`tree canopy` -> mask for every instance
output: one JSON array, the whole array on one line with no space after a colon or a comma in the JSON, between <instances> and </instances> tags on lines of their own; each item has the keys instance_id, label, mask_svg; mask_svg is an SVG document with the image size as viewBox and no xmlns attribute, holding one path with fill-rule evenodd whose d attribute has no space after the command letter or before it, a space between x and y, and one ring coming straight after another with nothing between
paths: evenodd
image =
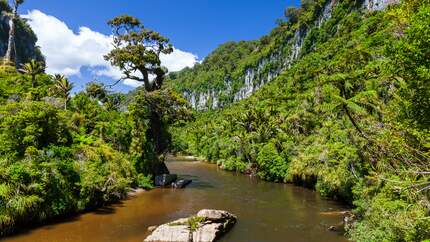
<instances>
[{"instance_id":1,"label":"tree canopy","mask_svg":"<svg viewBox=\"0 0 430 242\"><path fill-rule=\"evenodd\" d=\"M114 48L110 53L105 56L105 59L115 66L119 67L122 71L124 75L122 79L128 79L143 82L146 91L151 91L160 89L163 83L164 76L167 72L167 69L161 65L160 54L169 54L174 50L168 39L156 32L148 29L137 19L127 15L112 18L108 23L112 28L114 36ZM151 76L155 76L154 81L149 80Z\"/></svg>"}]
</instances>

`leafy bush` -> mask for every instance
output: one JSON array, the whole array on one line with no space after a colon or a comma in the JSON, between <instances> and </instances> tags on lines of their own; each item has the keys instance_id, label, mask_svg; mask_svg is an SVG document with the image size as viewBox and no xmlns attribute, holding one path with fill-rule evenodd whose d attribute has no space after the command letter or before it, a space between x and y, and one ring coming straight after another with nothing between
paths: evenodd
<instances>
[{"instance_id":1,"label":"leafy bush","mask_svg":"<svg viewBox=\"0 0 430 242\"><path fill-rule=\"evenodd\" d=\"M139 173L137 177L137 186L144 189L150 189L154 188L152 177L153 176L149 175L147 176L141 173Z\"/></svg>"},{"instance_id":2,"label":"leafy bush","mask_svg":"<svg viewBox=\"0 0 430 242\"><path fill-rule=\"evenodd\" d=\"M263 179L271 181L280 182L285 182L285 178L287 174L288 170L288 160L279 153L274 143L270 142L263 146L257 156L257 162L259 169L258 176Z\"/></svg>"}]
</instances>

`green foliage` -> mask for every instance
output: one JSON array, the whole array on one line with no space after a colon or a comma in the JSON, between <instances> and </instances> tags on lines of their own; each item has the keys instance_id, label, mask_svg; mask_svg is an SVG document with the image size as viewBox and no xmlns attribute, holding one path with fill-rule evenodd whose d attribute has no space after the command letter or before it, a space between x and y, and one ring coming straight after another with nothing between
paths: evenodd
<instances>
[{"instance_id":1,"label":"green foliage","mask_svg":"<svg viewBox=\"0 0 430 242\"><path fill-rule=\"evenodd\" d=\"M33 89L36 85L36 76L44 73L45 69L44 63L36 61L37 60L33 59L29 62L21 65L21 69L20 70L21 72L31 76L32 85Z\"/></svg>"},{"instance_id":2,"label":"green foliage","mask_svg":"<svg viewBox=\"0 0 430 242\"><path fill-rule=\"evenodd\" d=\"M172 91L163 89L149 93L144 91L126 100L125 95L111 92L98 83L90 83L85 91L71 95L73 84L61 75L50 76L35 70L38 63L34 62L25 66L21 74L14 70L0 73L0 235L11 233L19 226L36 223L106 205L124 198L131 187L153 188L152 170L145 166L163 159L159 156L171 149L169 127L181 119L188 120L191 114L186 107L186 102ZM149 124L154 121L154 113L158 115L159 129L155 135ZM162 143L162 147L154 146Z\"/></svg>"},{"instance_id":3,"label":"green foliage","mask_svg":"<svg viewBox=\"0 0 430 242\"><path fill-rule=\"evenodd\" d=\"M204 217L192 216L193 217L189 218L187 222L191 232L195 231L199 228L200 224L200 223L204 222L205 218Z\"/></svg>"},{"instance_id":4,"label":"green foliage","mask_svg":"<svg viewBox=\"0 0 430 242\"><path fill-rule=\"evenodd\" d=\"M112 27L114 36L113 42L114 46L113 50L104 57L114 66L119 67L125 76L121 79L130 79L143 82L145 88L148 92L160 89L163 83L164 77L168 70L161 65L160 54L169 54L173 52L173 48L168 39L157 32L147 29L137 18L126 15L116 17L107 23ZM149 75L156 75L154 81L150 82ZM140 72L141 76L135 74L135 72Z\"/></svg>"},{"instance_id":5,"label":"green foliage","mask_svg":"<svg viewBox=\"0 0 430 242\"><path fill-rule=\"evenodd\" d=\"M1 107L0 114L2 117L0 120L0 128L1 132L0 137L0 155L13 155L21 157L25 154L30 156L36 151L40 150L50 145L64 145L70 143L71 137L64 122L57 109L50 105L43 102L19 102L15 103L9 103Z\"/></svg>"},{"instance_id":6,"label":"green foliage","mask_svg":"<svg viewBox=\"0 0 430 242\"><path fill-rule=\"evenodd\" d=\"M131 132L132 138L130 146L130 151L136 162L136 170L146 173L151 173L153 162L158 160L164 153L172 149L171 144L171 134L169 131L169 126L181 120L187 120L192 116L187 108L186 110L186 101L173 92L167 89L157 90L158 91L147 92L142 90L136 93L134 102L129 106L132 128Z\"/></svg>"},{"instance_id":7,"label":"green foliage","mask_svg":"<svg viewBox=\"0 0 430 242\"><path fill-rule=\"evenodd\" d=\"M430 78L430 41L428 38L430 35L430 31L428 27L430 23L430 5L424 4L415 10L418 12L412 16L409 23L402 23L410 26L406 29L397 29L405 32L405 37L395 45L387 50L388 54L393 57L400 67L395 74L400 80L406 81L406 85L401 94L406 97L402 106L405 110L403 112L404 118L409 120L411 124L419 126L421 128L426 128L430 127L430 113L426 111L430 105L430 86L428 85Z\"/></svg>"},{"instance_id":8,"label":"green foliage","mask_svg":"<svg viewBox=\"0 0 430 242\"><path fill-rule=\"evenodd\" d=\"M150 175L145 175L141 173L139 173L137 177L137 186L140 188L146 189L150 189L154 188L154 185L152 180L152 176Z\"/></svg>"},{"instance_id":9,"label":"green foliage","mask_svg":"<svg viewBox=\"0 0 430 242\"><path fill-rule=\"evenodd\" d=\"M405 1L384 11L365 12L357 7L357 1L337 1L330 20L323 23L320 28L313 28L313 24L321 11L325 1L304 1L301 9L289 9L286 14L290 21L279 26L291 29L306 28L309 32L304 41L301 57L286 71L248 98L220 110L196 114L196 120L183 127L175 127L175 142L183 152L208 159L224 169L256 174L266 180L280 182L292 182L313 187L323 196L341 199L355 206L354 213L357 219L348 229L348 235L355 241L421 241L429 238L430 184L429 117L429 36L428 25L430 6L428 1ZM227 68L222 61L205 64L170 75L177 90L191 91L199 87L212 88L209 79L199 78ZM216 81L230 76L227 71L221 71ZM234 60L241 64L241 58ZM262 38L262 42L272 41ZM196 86L191 85L195 79Z\"/></svg>"},{"instance_id":10,"label":"green foliage","mask_svg":"<svg viewBox=\"0 0 430 242\"><path fill-rule=\"evenodd\" d=\"M284 178L286 177L288 169L288 163L287 159L283 157L279 153L277 148L275 144L271 142L269 142L263 146L259 152L256 158L257 163L259 169L258 176L266 180L272 180L276 182L280 182L285 181Z\"/></svg>"},{"instance_id":11,"label":"green foliage","mask_svg":"<svg viewBox=\"0 0 430 242\"><path fill-rule=\"evenodd\" d=\"M54 76L54 87L52 91L61 98L64 99L64 108L66 111L67 107L67 103L68 103L70 99L70 95L73 88L73 83L69 82L69 81L65 76L57 74L57 75Z\"/></svg>"}]
</instances>

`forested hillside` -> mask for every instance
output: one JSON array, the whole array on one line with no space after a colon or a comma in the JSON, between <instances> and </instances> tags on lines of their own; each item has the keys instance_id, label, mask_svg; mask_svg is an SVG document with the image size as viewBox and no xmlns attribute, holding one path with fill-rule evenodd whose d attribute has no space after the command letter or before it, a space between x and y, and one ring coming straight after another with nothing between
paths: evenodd
<instances>
[{"instance_id":1,"label":"forested hillside","mask_svg":"<svg viewBox=\"0 0 430 242\"><path fill-rule=\"evenodd\" d=\"M408 0L396 5L371 5L375 8L364 8L361 1L347 0L342 1L328 1L332 6L331 17L317 25L313 25L322 12L327 1L304 1L301 9L287 9L288 22L282 22L269 36L254 42L230 43L222 46L195 68L170 75L175 89L187 92L194 90L228 90L229 80L241 75L249 64L258 65L258 56L282 55L282 49L271 48L275 42L291 38L297 30L307 30L299 57L276 78L261 88L250 97L230 105L224 105L234 101L233 95L218 95L224 109L196 113L196 120L174 131L177 150L202 157L228 170L254 174L263 179L276 182L291 182L315 188L321 195L340 199L353 205L355 220L346 231L353 241L421 241L430 238L430 67L430 2L426 0ZM263 75L280 70L277 65L264 67ZM365 1L368 7L374 2ZM193 105L202 110L203 105ZM233 81L232 89L237 90Z\"/></svg>"}]
</instances>

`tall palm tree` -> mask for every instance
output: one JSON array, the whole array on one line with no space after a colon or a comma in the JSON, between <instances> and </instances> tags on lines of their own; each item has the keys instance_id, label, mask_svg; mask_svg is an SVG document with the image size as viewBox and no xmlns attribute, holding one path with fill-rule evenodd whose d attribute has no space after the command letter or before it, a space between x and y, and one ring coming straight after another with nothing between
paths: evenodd
<instances>
[{"instance_id":1,"label":"tall palm tree","mask_svg":"<svg viewBox=\"0 0 430 242\"><path fill-rule=\"evenodd\" d=\"M14 58L16 57L12 54L16 54L15 43L16 22L18 18L18 7L25 1L23 0L13 0L13 10L10 21L9 22L9 30L8 47L4 58L5 64L10 63L14 63Z\"/></svg>"},{"instance_id":2,"label":"tall palm tree","mask_svg":"<svg viewBox=\"0 0 430 242\"><path fill-rule=\"evenodd\" d=\"M64 75L56 74L53 79L54 79L54 86L56 94L63 98L64 100L64 109L67 110L67 104L70 99L71 90L73 89L73 83L70 82Z\"/></svg>"},{"instance_id":3,"label":"tall palm tree","mask_svg":"<svg viewBox=\"0 0 430 242\"><path fill-rule=\"evenodd\" d=\"M20 71L31 76L32 85L33 89L36 85L36 76L45 72L45 68L44 64L33 59L31 61L25 64L21 65L21 67Z\"/></svg>"}]
</instances>

